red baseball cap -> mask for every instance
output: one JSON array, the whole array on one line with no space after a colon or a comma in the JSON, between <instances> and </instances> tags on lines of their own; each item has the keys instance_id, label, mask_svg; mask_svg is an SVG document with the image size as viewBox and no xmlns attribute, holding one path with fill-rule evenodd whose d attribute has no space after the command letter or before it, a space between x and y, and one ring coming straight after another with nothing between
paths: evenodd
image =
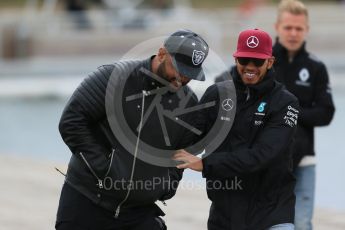
<instances>
[{"instance_id":1,"label":"red baseball cap","mask_svg":"<svg viewBox=\"0 0 345 230\"><path fill-rule=\"evenodd\" d=\"M252 30L247 30L243 31L239 34L237 46L237 51L232 55L235 57L245 57L262 59L266 59L272 57L272 40L269 34L262 30L256 29Z\"/></svg>"}]
</instances>

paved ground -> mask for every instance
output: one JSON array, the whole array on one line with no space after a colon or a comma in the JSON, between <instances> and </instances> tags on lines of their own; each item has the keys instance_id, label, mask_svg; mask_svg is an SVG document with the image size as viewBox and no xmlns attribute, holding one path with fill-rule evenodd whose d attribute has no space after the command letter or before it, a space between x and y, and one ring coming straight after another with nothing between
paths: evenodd
<instances>
[{"instance_id":1,"label":"paved ground","mask_svg":"<svg viewBox=\"0 0 345 230\"><path fill-rule=\"evenodd\" d=\"M50 163L36 162L31 160L0 155L0 217L1 229L6 230L47 230L54 229L54 222L61 184L63 183L63 177L54 170L54 164ZM206 225L209 203L206 197L204 190L188 190L188 183L184 190L179 190L176 197L167 203L167 207L160 205L167 214L166 220L170 230L178 229L199 230L206 229ZM317 209L315 217L315 230L341 230L345 229L345 213L321 209ZM65 166L58 166L63 169Z\"/></svg>"}]
</instances>

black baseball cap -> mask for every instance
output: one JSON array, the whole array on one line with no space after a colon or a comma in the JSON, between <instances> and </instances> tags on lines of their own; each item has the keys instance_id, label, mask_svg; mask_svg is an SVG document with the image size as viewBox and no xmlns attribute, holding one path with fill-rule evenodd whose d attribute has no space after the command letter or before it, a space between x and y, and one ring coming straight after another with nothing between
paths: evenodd
<instances>
[{"instance_id":1,"label":"black baseball cap","mask_svg":"<svg viewBox=\"0 0 345 230\"><path fill-rule=\"evenodd\" d=\"M191 79L202 81L206 80L204 72L202 68L202 64L208 55L209 49L208 45L202 37L192 31L183 29L184 30L179 30L170 35L164 42L164 46L172 57L174 66L179 73Z\"/></svg>"}]
</instances>

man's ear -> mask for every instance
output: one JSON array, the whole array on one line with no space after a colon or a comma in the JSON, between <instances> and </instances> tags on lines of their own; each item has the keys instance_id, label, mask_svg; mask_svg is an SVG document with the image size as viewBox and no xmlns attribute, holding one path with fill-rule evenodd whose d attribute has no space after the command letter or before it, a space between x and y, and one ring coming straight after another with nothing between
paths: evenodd
<instances>
[{"instance_id":1,"label":"man's ear","mask_svg":"<svg viewBox=\"0 0 345 230\"><path fill-rule=\"evenodd\" d=\"M166 60L167 51L164 47L162 47L160 48L159 49L158 53L157 57L158 55L158 59L160 62L164 62L165 58Z\"/></svg>"},{"instance_id":2,"label":"man's ear","mask_svg":"<svg viewBox=\"0 0 345 230\"><path fill-rule=\"evenodd\" d=\"M271 69L275 61L275 57L272 56L272 57L268 59L268 64L267 69Z\"/></svg>"}]
</instances>

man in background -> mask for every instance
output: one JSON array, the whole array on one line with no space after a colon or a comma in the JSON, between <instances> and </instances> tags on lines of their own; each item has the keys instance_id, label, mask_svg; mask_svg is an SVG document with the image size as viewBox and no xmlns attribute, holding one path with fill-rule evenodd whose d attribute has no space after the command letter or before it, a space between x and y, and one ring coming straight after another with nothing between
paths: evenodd
<instances>
[{"instance_id":1,"label":"man in background","mask_svg":"<svg viewBox=\"0 0 345 230\"><path fill-rule=\"evenodd\" d=\"M295 222L296 230L311 230L314 204L315 178L315 168L316 162L314 148L314 127L330 125L335 109L333 104L327 69L325 65L313 55L306 50L306 39L309 29L308 11L306 7L302 2L295 0L284 0L279 4L277 21L275 27L277 35L277 39L273 49L273 55L277 58L274 67L276 72L277 80L284 84L290 92L294 94L299 100L300 108L297 131L293 148L294 170L297 180L295 191L296 195L296 205Z\"/></svg>"}]
</instances>

